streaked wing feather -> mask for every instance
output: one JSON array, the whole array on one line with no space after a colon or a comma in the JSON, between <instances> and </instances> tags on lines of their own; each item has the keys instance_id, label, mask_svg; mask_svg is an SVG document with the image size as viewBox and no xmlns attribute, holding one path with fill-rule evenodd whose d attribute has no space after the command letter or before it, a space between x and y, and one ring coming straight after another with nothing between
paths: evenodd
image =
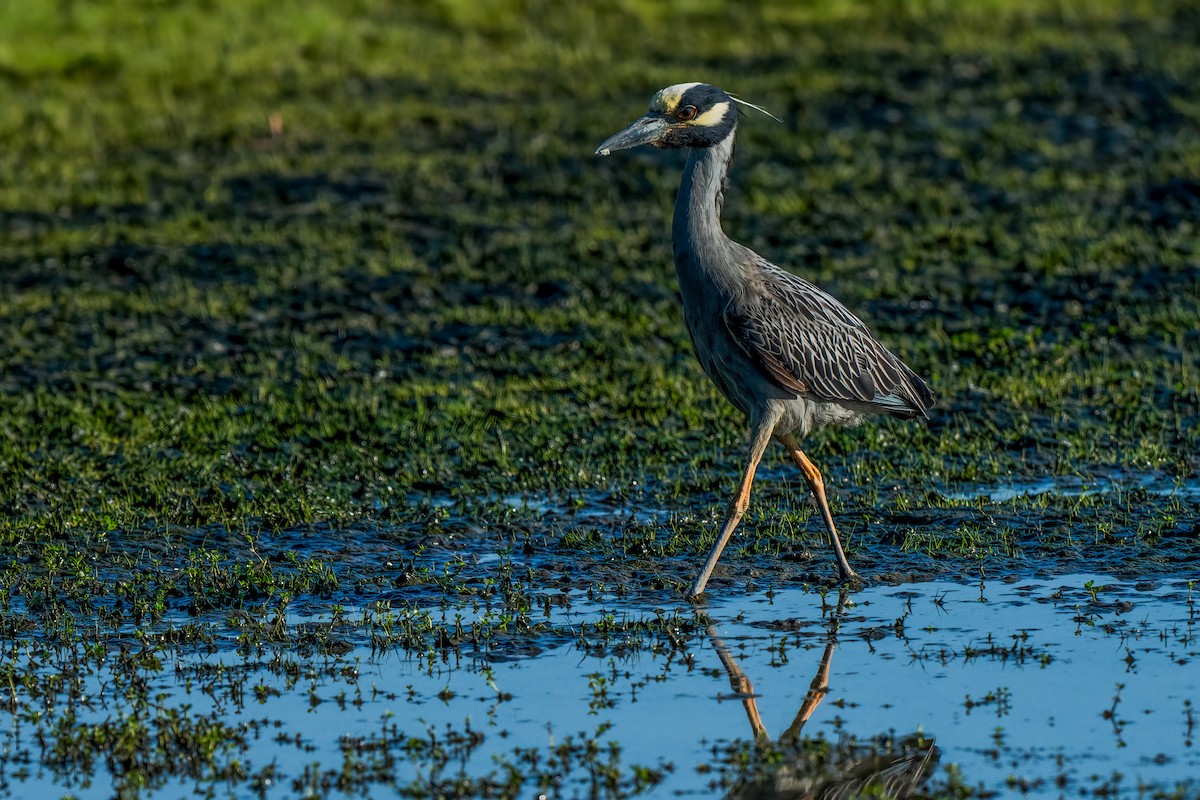
<instances>
[{"instance_id":1,"label":"streaked wing feather","mask_svg":"<svg viewBox=\"0 0 1200 800\"><path fill-rule=\"evenodd\" d=\"M755 277L764 282L765 291L750 293L732 301L724 312L724 322L737 343L772 381L784 388L827 402L841 401L880 406L881 411L922 413L929 402L913 396L910 378L920 381L872 335L868 328L836 299L805 281L761 259L757 264L761 271Z\"/></svg>"}]
</instances>

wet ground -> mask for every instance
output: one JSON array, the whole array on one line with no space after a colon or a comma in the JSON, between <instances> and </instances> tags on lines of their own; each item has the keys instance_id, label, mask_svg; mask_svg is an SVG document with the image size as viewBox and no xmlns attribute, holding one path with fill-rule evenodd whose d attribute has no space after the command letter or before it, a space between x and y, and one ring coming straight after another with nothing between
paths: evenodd
<instances>
[{"instance_id":1,"label":"wet ground","mask_svg":"<svg viewBox=\"0 0 1200 800\"><path fill-rule=\"evenodd\" d=\"M98 538L90 551L46 547L37 559L8 559L3 575L3 700L12 722L0 741L0 792L9 797L339 796L616 798L633 796L1200 797L1195 705L1200 699L1195 522L1200 513L1198 485L1149 471L940 486L926 494L922 509L848 504L839 516L866 588L844 593L832 584L833 565L807 504L776 467L760 474L762 501L722 560L702 604L689 604L679 595L700 562L689 536L711 534L712 519L695 518L696 498L676 509L652 484L563 496L423 497L429 520L402 527L314 525L247 535L218 527L154 527Z\"/></svg>"},{"instance_id":2,"label":"wet ground","mask_svg":"<svg viewBox=\"0 0 1200 800\"><path fill-rule=\"evenodd\" d=\"M1200 702L1195 540L1191 534L1160 539L1153 553L1098 540L1028 556L989 551L936 558L888 537L850 552L869 584L859 591L838 591L825 551L802 535L783 556L761 552L752 530L735 540L702 604L685 603L678 594L699 559L656 543L679 514L651 501L653 489L541 501L526 495L429 503L442 511L437 536L424 527L397 550L403 531L316 527L256 536L236 559L251 563L259 553L290 554L237 584L219 584L204 547L237 552L236 538L218 530L168 531L150 541L191 552L186 568L136 561L158 596L127 573L94 577L130 589L75 602L68 581L28 585L9 599L5 676L12 724L0 744L0 788L7 796L176 797L182 791L224 796L528 797L884 796L1200 797L1196 702ZM1035 512L1055 516L1088 500L1085 514L1112 518L1132 504L1156 515L1165 502L1184 520L1200 510L1198 487L1147 473L948 488L941 513L1014 519ZM470 529L484 508L508 520L489 531ZM244 611L221 610L223 593L242 592ZM139 611L139 594L162 597L158 611ZM84 580L79 564L63 563L64 577ZM57 584L56 600L27 588ZM936 525L918 529L921 538L937 535ZM1010 546L1031 548L1028 534Z\"/></svg>"}]
</instances>

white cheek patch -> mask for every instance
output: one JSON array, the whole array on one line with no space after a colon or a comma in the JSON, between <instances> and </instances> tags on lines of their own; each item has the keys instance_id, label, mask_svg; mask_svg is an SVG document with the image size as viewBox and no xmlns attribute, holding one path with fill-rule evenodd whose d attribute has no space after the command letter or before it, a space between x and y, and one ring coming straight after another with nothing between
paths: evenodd
<instances>
[{"instance_id":1,"label":"white cheek patch","mask_svg":"<svg viewBox=\"0 0 1200 800\"><path fill-rule=\"evenodd\" d=\"M713 107L701 114L687 124L699 126L714 126L720 123L724 118L729 108L729 103L724 101L714 105Z\"/></svg>"}]
</instances>

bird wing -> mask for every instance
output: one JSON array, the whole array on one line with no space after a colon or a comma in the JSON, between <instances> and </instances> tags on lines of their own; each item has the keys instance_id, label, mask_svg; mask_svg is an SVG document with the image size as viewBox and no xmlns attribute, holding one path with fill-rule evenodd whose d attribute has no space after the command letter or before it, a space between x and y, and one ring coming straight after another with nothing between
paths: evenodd
<instances>
[{"instance_id":1,"label":"bird wing","mask_svg":"<svg viewBox=\"0 0 1200 800\"><path fill-rule=\"evenodd\" d=\"M828 293L762 259L754 279L757 288L731 299L724 312L724 322L732 337L766 377L785 389L824 402L845 402L874 406L879 410L902 416L922 416L934 398L924 382L876 339L865 324Z\"/></svg>"}]
</instances>

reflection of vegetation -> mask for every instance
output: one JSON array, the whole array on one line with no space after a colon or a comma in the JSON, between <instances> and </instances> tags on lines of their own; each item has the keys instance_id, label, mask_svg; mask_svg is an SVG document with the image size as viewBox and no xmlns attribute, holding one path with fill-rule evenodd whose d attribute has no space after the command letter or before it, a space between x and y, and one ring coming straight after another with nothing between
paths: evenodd
<instances>
[{"instance_id":1,"label":"reflection of vegetation","mask_svg":"<svg viewBox=\"0 0 1200 800\"><path fill-rule=\"evenodd\" d=\"M30 648L22 653L29 663L18 665L9 650L0 666L0 680L14 724L0 768L0 796L27 796L18 788L41 766L67 788L87 788L110 781L116 796L133 798L188 783L221 787L234 794L247 785L259 793L286 780L296 795L322 796L334 790L362 795L387 787L406 797L523 797L552 790L611 800L638 795L661 782L672 768L652 753L632 761L608 732L612 723L600 721L592 732L550 737L550 744L509 743L507 731L491 723L486 728L410 726L385 714L382 728L335 739L343 757L339 766L322 765L309 756L315 746L334 743L305 727L284 727L264 714L278 710L281 694L312 708L329 701L360 715L365 705L398 700L378 686L360 684L359 663L310 646L301 658L279 641L266 646L270 660L229 665L186 658L191 646L143 635L139 645L72 651L66 647ZM247 754L273 738L276 756L258 762ZM488 718L513 698L498 692ZM298 632L293 639L304 653L305 635ZM42 745L40 754L28 748L32 741ZM289 751L302 757L298 768Z\"/></svg>"},{"instance_id":2,"label":"reflection of vegetation","mask_svg":"<svg viewBox=\"0 0 1200 800\"><path fill-rule=\"evenodd\" d=\"M140 709L118 712L115 718L93 724L80 724L72 713L65 714L51 733L52 750L44 755L44 763L68 786L89 787L92 776L101 771L112 776L113 791L120 797L135 796L140 792L162 788L171 780L188 779L197 782L236 785L249 779L241 763L233 754L246 747L247 727L227 725L219 719L189 714L187 709L159 708L152 710Z\"/></svg>"},{"instance_id":3,"label":"reflection of vegetation","mask_svg":"<svg viewBox=\"0 0 1200 800\"><path fill-rule=\"evenodd\" d=\"M467 768L487 737L471 727L469 720L460 731L450 727L440 732L431 729L416 737L392 724L386 725L382 735L342 738L344 764L340 770L307 769L294 788L321 795L335 788L346 793L367 792L374 786L392 786L402 798L514 798L534 796L575 796L611 800L636 796L663 781L665 768L623 765L621 747L613 741L601 741L608 727L602 724L595 732L564 737L559 743L544 747L517 747L508 755L496 756L497 766L482 772ZM397 762L407 761L418 777L408 784L396 782Z\"/></svg>"},{"instance_id":4,"label":"reflection of vegetation","mask_svg":"<svg viewBox=\"0 0 1200 800\"><path fill-rule=\"evenodd\" d=\"M207 711L177 701L172 692L163 691L163 674L169 671L165 660L190 647L180 643L175 648L159 647L145 639L106 644L44 647L33 645L5 650L0 675L13 725L0 766L0 796L27 796L21 782L47 770L63 787L82 790L111 784L111 795L123 798L136 797L184 782L231 788L246 783L264 786L276 773L272 764L253 771L242 756L251 743L274 729L262 719L235 719L231 713L246 703L245 684L248 677L242 670L194 668L185 672L192 700L202 698ZM33 741L40 743L40 754L25 748Z\"/></svg>"}]
</instances>

